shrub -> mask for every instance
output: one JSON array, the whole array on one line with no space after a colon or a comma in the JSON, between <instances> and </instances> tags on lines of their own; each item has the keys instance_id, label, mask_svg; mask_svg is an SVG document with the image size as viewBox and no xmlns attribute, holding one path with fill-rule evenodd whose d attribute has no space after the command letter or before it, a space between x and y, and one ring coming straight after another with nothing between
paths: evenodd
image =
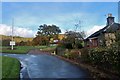
<instances>
[{"instance_id":1,"label":"shrub","mask_svg":"<svg viewBox=\"0 0 120 80\"><path fill-rule=\"evenodd\" d=\"M75 45L77 49L79 49L83 48L83 47L82 43L76 43Z\"/></svg>"},{"instance_id":2,"label":"shrub","mask_svg":"<svg viewBox=\"0 0 120 80\"><path fill-rule=\"evenodd\" d=\"M73 49L72 44L73 43L66 43L64 44L65 48L69 49Z\"/></svg>"},{"instance_id":3,"label":"shrub","mask_svg":"<svg viewBox=\"0 0 120 80\"><path fill-rule=\"evenodd\" d=\"M89 50L89 58L92 63L96 65L101 65L101 64L103 60L103 56L106 51L105 49L100 48L97 48Z\"/></svg>"},{"instance_id":4,"label":"shrub","mask_svg":"<svg viewBox=\"0 0 120 80\"><path fill-rule=\"evenodd\" d=\"M74 60L78 58L79 56L79 52L75 50L70 50L72 51L66 50L65 52L65 56L70 59L74 59Z\"/></svg>"},{"instance_id":5,"label":"shrub","mask_svg":"<svg viewBox=\"0 0 120 80\"><path fill-rule=\"evenodd\" d=\"M6 39L1 41L3 47L4 46L9 46L10 44L11 39Z\"/></svg>"},{"instance_id":6,"label":"shrub","mask_svg":"<svg viewBox=\"0 0 120 80\"><path fill-rule=\"evenodd\" d=\"M103 69L110 70L110 71L120 73L120 68L119 70L120 64L120 53L119 55L120 51L120 50L117 44L116 45L112 45L110 48L104 47L106 48L100 48L102 47L91 49L89 51L89 58L91 63L93 63L93 64L103 68Z\"/></svg>"},{"instance_id":7,"label":"shrub","mask_svg":"<svg viewBox=\"0 0 120 80\"><path fill-rule=\"evenodd\" d=\"M89 53L88 55L89 49L87 48L83 48L81 49L80 50L81 54L80 57L80 61L84 62L88 62L86 63L90 62Z\"/></svg>"},{"instance_id":8,"label":"shrub","mask_svg":"<svg viewBox=\"0 0 120 80\"><path fill-rule=\"evenodd\" d=\"M55 50L56 54L62 56L64 56L65 50L64 46L62 45L58 45Z\"/></svg>"}]
</instances>

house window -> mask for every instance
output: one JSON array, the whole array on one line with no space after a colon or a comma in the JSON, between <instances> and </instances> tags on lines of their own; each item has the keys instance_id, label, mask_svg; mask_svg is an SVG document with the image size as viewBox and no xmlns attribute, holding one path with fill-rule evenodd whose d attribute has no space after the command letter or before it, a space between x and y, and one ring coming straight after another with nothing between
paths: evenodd
<instances>
[{"instance_id":1,"label":"house window","mask_svg":"<svg viewBox=\"0 0 120 80\"><path fill-rule=\"evenodd\" d=\"M94 47L98 46L98 42L96 38L92 38L94 39L89 39L90 43L91 48L92 47Z\"/></svg>"},{"instance_id":2,"label":"house window","mask_svg":"<svg viewBox=\"0 0 120 80\"><path fill-rule=\"evenodd\" d=\"M92 42L93 47L94 46L98 46L97 39L93 39Z\"/></svg>"}]
</instances>

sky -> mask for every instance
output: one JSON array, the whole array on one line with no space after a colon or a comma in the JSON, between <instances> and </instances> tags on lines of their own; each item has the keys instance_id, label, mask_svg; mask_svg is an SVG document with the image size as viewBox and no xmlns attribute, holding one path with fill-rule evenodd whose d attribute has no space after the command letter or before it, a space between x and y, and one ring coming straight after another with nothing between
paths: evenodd
<instances>
[{"instance_id":1,"label":"sky","mask_svg":"<svg viewBox=\"0 0 120 80\"><path fill-rule=\"evenodd\" d=\"M63 34L66 30L75 30L75 25L79 23L81 27L78 27L77 30L78 32L83 30L85 31L87 36L91 35L91 34L100 29L104 27L105 27L106 23L107 14L110 13L115 17L115 22L118 22L118 2L2 2L2 23L0 24L1 28L1 30L0 34L11 35L11 28L13 18L14 20L14 35L18 36L27 37L33 37L35 36L39 26L43 24L47 24L50 25L54 24L58 26L62 31Z\"/></svg>"},{"instance_id":2,"label":"sky","mask_svg":"<svg viewBox=\"0 0 120 80\"><path fill-rule=\"evenodd\" d=\"M2 0L0 1L7 2L118 2L120 0Z\"/></svg>"}]
</instances>

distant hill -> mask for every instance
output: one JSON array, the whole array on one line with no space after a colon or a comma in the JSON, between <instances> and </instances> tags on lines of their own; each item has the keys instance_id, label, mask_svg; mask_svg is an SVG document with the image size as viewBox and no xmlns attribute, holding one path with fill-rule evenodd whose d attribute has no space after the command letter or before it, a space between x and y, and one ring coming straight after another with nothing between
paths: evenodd
<instances>
[{"instance_id":1,"label":"distant hill","mask_svg":"<svg viewBox=\"0 0 120 80\"><path fill-rule=\"evenodd\" d=\"M28 41L32 41L34 39L32 38L28 38L24 37L14 36L13 38L15 42L19 42L24 41L24 42ZM1 40L12 39L12 36L0 35L0 40L3 39Z\"/></svg>"}]
</instances>

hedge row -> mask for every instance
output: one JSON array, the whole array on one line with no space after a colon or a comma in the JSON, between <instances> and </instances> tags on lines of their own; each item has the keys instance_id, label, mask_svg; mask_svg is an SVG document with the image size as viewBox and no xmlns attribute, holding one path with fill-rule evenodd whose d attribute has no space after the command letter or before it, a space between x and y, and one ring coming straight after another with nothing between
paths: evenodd
<instances>
[{"instance_id":1,"label":"hedge row","mask_svg":"<svg viewBox=\"0 0 120 80\"><path fill-rule=\"evenodd\" d=\"M109 70L118 74L120 73L120 46L117 44L115 44L110 47L103 47L105 48L102 47L91 49L88 50L88 55L86 55L87 60L91 63L98 66L99 67L100 67L106 70ZM84 56L85 58L85 55Z\"/></svg>"}]
</instances>

